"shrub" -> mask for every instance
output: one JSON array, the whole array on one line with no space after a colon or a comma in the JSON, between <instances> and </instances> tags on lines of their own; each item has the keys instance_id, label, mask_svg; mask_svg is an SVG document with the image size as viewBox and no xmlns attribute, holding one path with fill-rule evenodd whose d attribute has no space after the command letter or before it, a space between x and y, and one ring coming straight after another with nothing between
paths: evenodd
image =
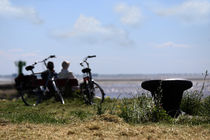
<instances>
[{"instance_id":1,"label":"shrub","mask_svg":"<svg viewBox=\"0 0 210 140\"><path fill-rule=\"evenodd\" d=\"M140 96L132 99L122 99L120 106L119 104L120 113L119 111L119 116L123 118L126 122L134 123L138 123L148 121L149 115L151 114L150 112L151 106L150 108L150 103L151 103L148 99L143 96L141 98Z\"/></svg>"},{"instance_id":2,"label":"shrub","mask_svg":"<svg viewBox=\"0 0 210 140\"><path fill-rule=\"evenodd\" d=\"M153 122L165 121L169 121L169 123L172 119L171 116L168 115L165 110L161 107L156 106L152 109L152 113L151 120Z\"/></svg>"},{"instance_id":3,"label":"shrub","mask_svg":"<svg viewBox=\"0 0 210 140\"><path fill-rule=\"evenodd\" d=\"M168 116L168 115L165 110L164 110L159 106L155 106L155 105L151 97L147 97L146 95L141 95L143 96L138 96L134 98L130 99L123 99L120 105L120 112L118 115L126 121L126 122L131 123L141 123L148 122L153 121L151 122L156 122L164 120L168 121L172 117Z\"/></svg>"},{"instance_id":4,"label":"shrub","mask_svg":"<svg viewBox=\"0 0 210 140\"><path fill-rule=\"evenodd\" d=\"M208 71L206 69L205 75L204 73L203 83L200 91L197 90L189 92L185 92L185 93L182 100L181 105L181 109L185 112L190 115L202 115L203 113L203 109L204 111L203 107L204 107L202 102L203 92L205 86L205 82L208 75Z\"/></svg>"},{"instance_id":5,"label":"shrub","mask_svg":"<svg viewBox=\"0 0 210 140\"><path fill-rule=\"evenodd\" d=\"M202 101L201 103L202 99L201 101L202 97L202 94L196 90L197 91L185 92L183 97L182 100L180 108L186 113L190 115L198 115L202 114Z\"/></svg>"},{"instance_id":6,"label":"shrub","mask_svg":"<svg viewBox=\"0 0 210 140\"><path fill-rule=\"evenodd\" d=\"M203 102L203 109L202 107L203 111L203 114L210 117L210 96L209 96L205 98Z\"/></svg>"}]
</instances>

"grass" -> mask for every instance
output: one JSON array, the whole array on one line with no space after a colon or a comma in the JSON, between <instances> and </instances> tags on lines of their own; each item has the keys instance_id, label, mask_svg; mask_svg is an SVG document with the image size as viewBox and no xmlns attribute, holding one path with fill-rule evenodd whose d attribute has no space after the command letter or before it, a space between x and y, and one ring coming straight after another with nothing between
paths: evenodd
<instances>
[{"instance_id":1,"label":"grass","mask_svg":"<svg viewBox=\"0 0 210 140\"><path fill-rule=\"evenodd\" d=\"M177 118L171 118L158 104L158 98L154 101L151 97L146 94L140 94L142 95L131 98L118 99L120 98L112 99L106 96L104 104L99 104L96 100L96 104L92 105L86 105L80 98L66 99L64 105L51 99L43 102L37 106L25 106L21 99L5 100L6 99L0 100L0 137L4 139L51 139L116 139L126 139L130 138L135 139L210 139L210 96L203 98L202 91L205 84L205 76L204 79L204 83L201 91L189 91L184 93L181 105L181 109L185 112Z\"/></svg>"},{"instance_id":2,"label":"grass","mask_svg":"<svg viewBox=\"0 0 210 140\"><path fill-rule=\"evenodd\" d=\"M138 139L172 139L176 138L181 139L206 139L210 138L210 117L206 115L195 116L191 115L184 115L175 119L170 117L162 110L154 105L153 100L145 95L143 96L138 96L131 99L114 99L106 98L104 104L96 104L89 106L83 103L83 101L79 99L67 99L65 106L51 99L46 101L36 106L25 106L23 102L19 99L15 100L0 100L0 134L1 138L10 139L35 139L38 137L41 139L51 139L49 138L58 139L62 138L71 139L104 139L102 138L111 139L125 139L129 138ZM209 97L205 100L209 101Z\"/></svg>"},{"instance_id":3,"label":"grass","mask_svg":"<svg viewBox=\"0 0 210 140\"><path fill-rule=\"evenodd\" d=\"M107 114L114 115L123 119L126 123L135 124L150 123L157 122L161 122L171 124L194 124L192 125L201 124L210 124L210 116L209 112L210 106L210 96L195 103L196 98L189 96L187 96L188 103L184 96L181 108L184 111L188 111L186 115L182 115L175 119L170 117L162 108L155 105L151 97L145 95L137 96L133 98L127 99L114 99L106 98L103 104L86 105L81 99L71 99L65 100L66 104L63 105L58 102L56 102L52 99L45 101L37 106L25 106L21 99L13 100L0 100L0 120L5 120L12 123L28 123L43 124L41 123L50 124L69 124L76 121L81 122L91 119L98 115ZM183 107L187 106L187 109L183 108ZM195 112L199 110L199 113ZM195 107L197 104L198 108ZM190 114L191 112L195 113Z\"/></svg>"},{"instance_id":4,"label":"grass","mask_svg":"<svg viewBox=\"0 0 210 140\"><path fill-rule=\"evenodd\" d=\"M88 117L93 115L94 114L94 110L92 106L87 106L84 104L79 99L69 100L65 102L68 102L64 105L62 105L58 102L56 102L52 99L42 103L37 106L25 106L21 100L22 99L17 99L16 101L4 100L0 101L1 106L0 107L0 118L2 119L6 119L11 122L14 123L20 123L24 122L29 123L41 123L58 124L62 124L69 123L73 120L83 120L88 119Z\"/></svg>"}]
</instances>

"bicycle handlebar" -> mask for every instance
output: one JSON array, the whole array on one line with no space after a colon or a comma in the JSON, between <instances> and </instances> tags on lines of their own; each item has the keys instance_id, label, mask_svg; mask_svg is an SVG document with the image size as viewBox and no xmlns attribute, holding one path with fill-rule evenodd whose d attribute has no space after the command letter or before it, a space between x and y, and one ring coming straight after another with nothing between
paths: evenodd
<instances>
[{"instance_id":1,"label":"bicycle handlebar","mask_svg":"<svg viewBox=\"0 0 210 140\"><path fill-rule=\"evenodd\" d=\"M47 58L55 58L57 56L53 55L51 55Z\"/></svg>"},{"instance_id":2,"label":"bicycle handlebar","mask_svg":"<svg viewBox=\"0 0 210 140\"><path fill-rule=\"evenodd\" d=\"M88 56L88 58L92 58L97 56L95 55L91 55L93 56Z\"/></svg>"},{"instance_id":3,"label":"bicycle handlebar","mask_svg":"<svg viewBox=\"0 0 210 140\"><path fill-rule=\"evenodd\" d=\"M43 63L44 62L45 63L48 59L57 57L54 55L50 55L50 56L41 61L39 61L33 62L35 63L30 66L34 66L39 63Z\"/></svg>"},{"instance_id":4,"label":"bicycle handlebar","mask_svg":"<svg viewBox=\"0 0 210 140\"><path fill-rule=\"evenodd\" d=\"M83 67L84 66L83 63L86 63L89 68L89 63L87 61L88 58L92 58L97 56L95 55L90 55L92 56L88 56L83 59L83 62L80 62L80 65Z\"/></svg>"},{"instance_id":5,"label":"bicycle handlebar","mask_svg":"<svg viewBox=\"0 0 210 140\"><path fill-rule=\"evenodd\" d=\"M84 58L83 62L86 62L88 58L92 58L97 56L95 55L90 55L92 56L88 56Z\"/></svg>"}]
</instances>

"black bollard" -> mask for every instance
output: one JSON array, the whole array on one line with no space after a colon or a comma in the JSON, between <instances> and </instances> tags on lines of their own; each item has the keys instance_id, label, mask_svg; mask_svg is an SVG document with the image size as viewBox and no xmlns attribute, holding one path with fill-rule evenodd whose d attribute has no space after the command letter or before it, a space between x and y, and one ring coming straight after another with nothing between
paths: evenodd
<instances>
[{"instance_id":1,"label":"black bollard","mask_svg":"<svg viewBox=\"0 0 210 140\"><path fill-rule=\"evenodd\" d=\"M141 86L145 89L150 91L152 95L153 98L160 97L160 102L162 106L171 117L179 117L177 116L181 113L180 108L182 97L184 90L186 90L192 87L192 82L187 80L181 79L166 79L164 80L150 80L142 82Z\"/></svg>"}]
</instances>

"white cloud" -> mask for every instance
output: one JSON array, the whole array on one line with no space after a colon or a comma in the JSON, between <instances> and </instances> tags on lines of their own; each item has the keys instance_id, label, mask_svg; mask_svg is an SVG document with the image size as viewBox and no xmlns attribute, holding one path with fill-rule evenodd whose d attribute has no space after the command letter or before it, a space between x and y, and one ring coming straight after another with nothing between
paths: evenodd
<instances>
[{"instance_id":1,"label":"white cloud","mask_svg":"<svg viewBox=\"0 0 210 140\"><path fill-rule=\"evenodd\" d=\"M0 16L9 17L21 18L30 20L31 21L36 24L39 24L43 22L39 17L35 9L33 8L21 7L17 6L13 6L10 2L9 0L0 0Z\"/></svg>"},{"instance_id":2,"label":"white cloud","mask_svg":"<svg viewBox=\"0 0 210 140\"><path fill-rule=\"evenodd\" d=\"M143 16L140 8L135 6L129 6L123 3L116 5L115 9L114 7L115 12L116 12L121 15L121 19L120 19L122 23L126 25L137 26L143 21Z\"/></svg>"},{"instance_id":3,"label":"white cloud","mask_svg":"<svg viewBox=\"0 0 210 140\"><path fill-rule=\"evenodd\" d=\"M210 17L210 2L206 0L189 0L184 2L179 5L169 8L162 8L157 10L156 13L161 16L174 16L179 18L185 22L197 22L195 23L205 22L209 21Z\"/></svg>"},{"instance_id":4,"label":"white cloud","mask_svg":"<svg viewBox=\"0 0 210 140\"><path fill-rule=\"evenodd\" d=\"M127 46L132 45L133 42L128 38L128 33L125 31L121 29L119 29L113 26L105 26L101 24L101 22L93 17L87 17L83 15L80 15L80 16L75 23L73 27L70 31L59 31L54 33L55 36L58 37L65 38L69 38L78 39L81 43L81 40L86 43L94 44L99 43L113 43L122 46Z\"/></svg>"},{"instance_id":5,"label":"white cloud","mask_svg":"<svg viewBox=\"0 0 210 140\"><path fill-rule=\"evenodd\" d=\"M167 47L174 48L187 48L190 46L186 44L179 44L172 42L166 42L158 45L156 45L156 47L161 48L169 48Z\"/></svg>"}]
</instances>

